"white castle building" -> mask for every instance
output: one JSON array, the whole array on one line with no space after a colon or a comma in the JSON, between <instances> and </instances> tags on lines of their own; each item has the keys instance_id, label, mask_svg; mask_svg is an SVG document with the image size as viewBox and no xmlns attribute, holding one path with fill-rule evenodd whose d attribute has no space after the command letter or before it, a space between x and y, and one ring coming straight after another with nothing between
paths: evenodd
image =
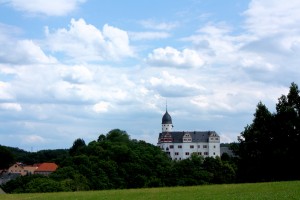
<instances>
[{"instance_id":1,"label":"white castle building","mask_svg":"<svg viewBox=\"0 0 300 200\"><path fill-rule=\"evenodd\" d=\"M174 160L180 160L185 159L189 157L194 153L206 157L213 157L220 156L220 138L218 134L214 131L173 131L172 128L173 128L172 119L166 108L166 111L162 118L162 131L159 135L158 142L158 146L165 152Z\"/></svg>"}]
</instances>

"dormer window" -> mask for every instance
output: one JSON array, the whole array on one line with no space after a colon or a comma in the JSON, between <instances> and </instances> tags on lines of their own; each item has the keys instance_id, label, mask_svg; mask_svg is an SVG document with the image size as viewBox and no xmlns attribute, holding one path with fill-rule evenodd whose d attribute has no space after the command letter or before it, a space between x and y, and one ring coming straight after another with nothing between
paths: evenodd
<instances>
[{"instance_id":1,"label":"dormer window","mask_svg":"<svg viewBox=\"0 0 300 200\"><path fill-rule=\"evenodd\" d=\"M187 134L184 134L183 138L183 142L192 142L192 138L190 134L189 133L185 133Z\"/></svg>"}]
</instances>

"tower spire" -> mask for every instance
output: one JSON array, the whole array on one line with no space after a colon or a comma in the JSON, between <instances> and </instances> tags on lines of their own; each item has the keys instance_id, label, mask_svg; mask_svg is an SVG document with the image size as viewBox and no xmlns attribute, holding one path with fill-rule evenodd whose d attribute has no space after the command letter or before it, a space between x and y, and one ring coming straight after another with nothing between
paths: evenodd
<instances>
[{"instance_id":1,"label":"tower spire","mask_svg":"<svg viewBox=\"0 0 300 200\"><path fill-rule=\"evenodd\" d=\"M166 113L167 111L167 98L166 100Z\"/></svg>"}]
</instances>

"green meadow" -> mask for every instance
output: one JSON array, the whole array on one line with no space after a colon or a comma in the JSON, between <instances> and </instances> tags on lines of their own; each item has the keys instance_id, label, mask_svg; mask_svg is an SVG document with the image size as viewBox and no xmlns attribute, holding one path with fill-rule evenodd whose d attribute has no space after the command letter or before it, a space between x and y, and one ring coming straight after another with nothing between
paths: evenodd
<instances>
[{"instance_id":1,"label":"green meadow","mask_svg":"<svg viewBox=\"0 0 300 200\"><path fill-rule=\"evenodd\" d=\"M187 199L212 200L226 200L241 199L245 200L264 199L300 199L300 181L291 181L287 182L278 182L258 183L236 184L210 185L201 186L160 188L131 189L117 190L90 191L76 192L46 193L13 194L0 194L0 200L27 200L32 199L55 200L76 200L82 199L87 200L91 200L95 199L100 200L116 200L114 199L127 200L143 199L152 200L183 200Z\"/></svg>"}]
</instances>

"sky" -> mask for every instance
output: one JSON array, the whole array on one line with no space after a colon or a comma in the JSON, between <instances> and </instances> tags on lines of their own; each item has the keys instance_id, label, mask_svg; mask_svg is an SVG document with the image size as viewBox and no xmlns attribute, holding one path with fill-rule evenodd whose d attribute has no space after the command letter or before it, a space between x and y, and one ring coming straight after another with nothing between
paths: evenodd
<instances>
[{"instance_id":1,"label":"sky","mask_svg":"<svg viewBox=\"0 0 300 200\"><path fill-rule=\"evenodd\" d=\"M0 0L0 144L19 148L29 151L48 149L70 148L75 140L79 138L84 139L87 144L113 129L117 128L126 131L132 139L143 140L156 146L161 128L161 119L167 108L173 120L174 131L215 131L220 135L222 143L234 142L247 125L252 123L256 107L260 101L273 112L280 96L286 95L292 82L299 84L300 72L300 1L296 0L285 1L275 0L162 0L143 1L133 0L122 1L118 0Z\"/></svg>"}]
</instances>

